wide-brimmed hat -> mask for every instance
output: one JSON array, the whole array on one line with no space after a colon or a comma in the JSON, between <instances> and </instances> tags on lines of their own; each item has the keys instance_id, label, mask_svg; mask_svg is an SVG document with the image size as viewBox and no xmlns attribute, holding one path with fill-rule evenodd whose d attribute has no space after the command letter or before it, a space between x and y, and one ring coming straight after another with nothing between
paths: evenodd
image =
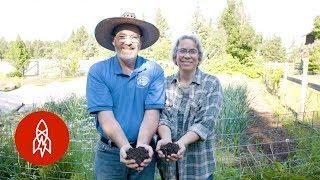
<instances>
[{"instance_id":1,"label":"wide-brimmed hat","mask_svg":"<svg viewBox=\"0 0 320 180\"><path fill-rule=\"evenodd\" d=\"M131 24L138 27L140 29L141 33L141 49L144 49L152 45L158 40L159 36L159 30L152 24L142 20L136 19L136 17L134 13L128 13L126 12L120 17L107 18L98 23L95 29L95 37L98 43L102 46L110 50L115 51L114 45L112 43L115 34L113 34L116 27L123 24Z\"/></svg>"}]
</instances>

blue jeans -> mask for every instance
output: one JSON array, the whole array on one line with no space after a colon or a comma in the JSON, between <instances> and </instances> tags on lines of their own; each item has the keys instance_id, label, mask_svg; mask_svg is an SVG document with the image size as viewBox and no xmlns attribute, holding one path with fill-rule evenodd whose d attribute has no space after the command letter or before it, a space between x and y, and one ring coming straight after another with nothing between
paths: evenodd
<instances>
[{"instance_id":1,"label":"blue jeans","mask_svg":"<svg viewBox=\"0 0 320 180\"><path fill-rule=\"evenodd\" d=\"M139 172L133 169L127 167L122 163L120 161L119 148L115 147L111 147L110 145L103 143L100 139L97 143L96 149L95 162L94 168L95 174L97 180L152 180L154 179L155 169L155 157L153 157L151 162L148 164L149 165L142 170L144 171ZM154 148L154 145L151 146Z\"/></svg>"}]
</instances>

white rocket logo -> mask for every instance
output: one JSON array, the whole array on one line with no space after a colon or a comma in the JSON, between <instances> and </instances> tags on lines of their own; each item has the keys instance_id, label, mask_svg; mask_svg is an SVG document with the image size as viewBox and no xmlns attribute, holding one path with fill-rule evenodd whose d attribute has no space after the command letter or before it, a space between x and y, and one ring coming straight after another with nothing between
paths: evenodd
<instances>
[{"instance_id":1,"label":"white rocket logo","mask_svg":"<svg viewBox=\"0 0 320 180\"><path fill-rule=\"evenodd\" d=\"M48 136L48 129L47 125L43 119L41 119L36 128L36 135L33 141L33 154L35 154L38 150L40 153L41 157L43 157L46 150L50 155L51 153L51 141L49 137Z\"/></svg>"}]
</instances>

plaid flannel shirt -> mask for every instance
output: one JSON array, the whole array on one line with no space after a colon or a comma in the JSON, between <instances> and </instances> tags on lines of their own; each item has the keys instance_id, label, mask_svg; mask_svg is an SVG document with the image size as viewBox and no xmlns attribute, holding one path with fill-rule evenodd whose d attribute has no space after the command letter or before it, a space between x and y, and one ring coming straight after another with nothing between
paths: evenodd
<instances>
[{"instance_id":1,"label":"plaid flannel shirt","mask_svg":"<svg viewBox=\"0 0 320 180\"><path fill-rule=\"evenodd\" d=\"M178 73L167 78L166 99L165 108L162 112L160 118L160 125L165 125L170 128L173 142L176 141L189 131L192 131L199 135L200 139L187 147L183 158L177 162L168 162L160 160L158 164L159 169L164 172L165 179L172 180L176 179L176 171L178 171L180 180L186 180L207 179L213 172L215 166L214 151L214 126L220 111L222 103L222 89L219 80L215 77L204 73L197 69L194 79L188 89L179 86Z\"/></svg>"}]
</instances>

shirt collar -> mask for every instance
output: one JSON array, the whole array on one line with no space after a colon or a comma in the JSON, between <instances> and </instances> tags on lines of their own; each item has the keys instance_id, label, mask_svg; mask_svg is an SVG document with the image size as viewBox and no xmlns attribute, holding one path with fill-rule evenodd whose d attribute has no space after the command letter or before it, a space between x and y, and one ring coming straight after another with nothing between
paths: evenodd
<instances>
[{"instance_id":1,"label":"shirt collar","mask_svg":"<svg viewBox=\"0 0 320 180\"><path fill-rule=\"evenodd\" d=\"M118 74L123 74L121 66L119 61L120 61L117 56L116 54L113 58L114 66L115 69L114 70L115 74L120 75ZM140 68L142 65L146 60L140 56L137 56L135 66L134 71L136 71L140 72L144 70L146 68Z\"/></svg>"},{"instance_id":2,"label":"shirt collar","mask_svg":"<svg viewBox=\"0 0 320 180\"><path fill-rule=\"evenodd\" d=\"M202 73L197 67L195 75L193 78L191 83L195 83L199 85L201 84L201 79ZM179 72L175 74L171 82L171 83L175 83L179 81Z\"/></svg>"}]
</instances>

